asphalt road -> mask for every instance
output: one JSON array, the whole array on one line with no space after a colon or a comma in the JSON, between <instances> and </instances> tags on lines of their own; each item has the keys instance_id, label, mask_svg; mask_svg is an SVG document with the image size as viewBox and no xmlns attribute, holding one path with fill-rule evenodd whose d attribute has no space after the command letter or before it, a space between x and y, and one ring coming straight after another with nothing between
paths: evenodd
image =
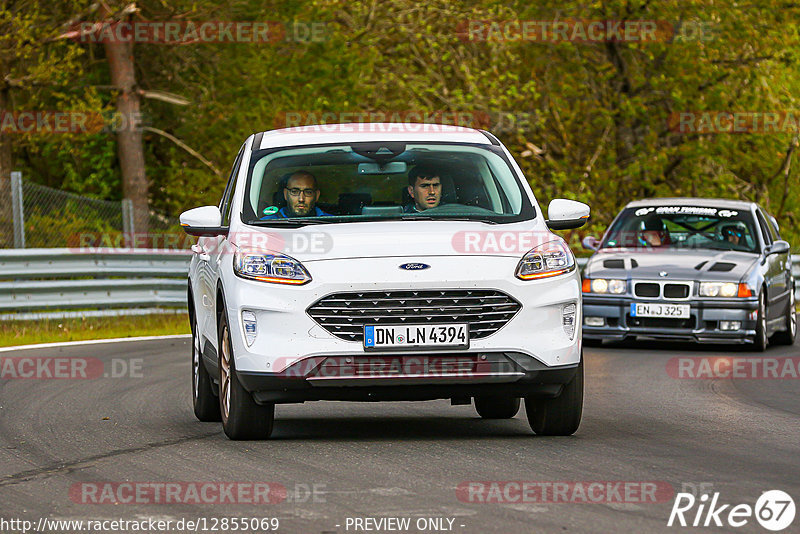
<instances>
[{"instance_id":1,"label":"asphalt road","mask_svg":"<svg viewBox=\"0 0 800 534\"><path fill-rule=\"evenodd\" d=\"M450 406L448 401L373 404L324 402L277 406L274 439L261 442L227 441L218 423L199 423L190 411L189 338L16 351L0 355L97 358L103 362L103 374L127 374L83 380L0 380L0 519L161 519L241 517L278 517L280 533L387 532L391 530L357 530L353 518L410 517L412 533L419 518L452 519L452 533L731 531L735 529L666 527L676 492L697 487L720 494L720 502L754 504L764 490L781 489L800 501L800 380L674 379L667 371L667 362L674 357L744 356L777 358L800 355L799 347L773 347L763 356L733 348L653 343L586 349L586 393L583 422L576 435L566 438L537 437L530 431L523 410L511 421L483 421L470 406ZM124 504L91 504L80 492L89 487L107 488L121 482L271 482L287 488L288 498L276 504ZM456 489L469 481L591 482L604 481L653 482L671 491L657 502L583 502L571 492L565 502L538 502L535 497L500 503L472 502ZM768 532L752 519L736 532ZM800 530L800 516L785 532ZM2 532L15 532L7 523ZM437 532L430 525L421 531Z\"/></svg>"}]
</instances>

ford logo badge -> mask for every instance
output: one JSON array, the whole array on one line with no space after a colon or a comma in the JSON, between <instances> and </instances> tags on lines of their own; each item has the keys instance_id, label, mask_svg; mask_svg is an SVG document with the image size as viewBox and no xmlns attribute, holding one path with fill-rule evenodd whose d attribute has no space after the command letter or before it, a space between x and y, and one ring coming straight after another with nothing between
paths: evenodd
<instances>
[{"instance_id":1,"label":"ford logo badge","mask_svg":"<svg viewBox=\"0 0 800 534\"><path fill-rule=\"evenodd\" d=\"M430 268L430 265L422 263L407 263L399 266L400 269L411 271L416 270L422 270Z\"/></svg>"}]
</instances>

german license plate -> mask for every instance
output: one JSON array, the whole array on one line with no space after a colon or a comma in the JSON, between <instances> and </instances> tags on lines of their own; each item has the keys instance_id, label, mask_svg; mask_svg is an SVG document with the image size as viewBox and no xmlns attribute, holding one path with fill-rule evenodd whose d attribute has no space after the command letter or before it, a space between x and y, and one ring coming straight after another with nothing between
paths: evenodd
<instances>
[{"instance_id":1,"label":"german license plate","mask_svg":"<svg viewBox=\"0 0 800 534\"><path fill-rule=\"evenodd\" d=\"M690 305L657 303L632 303L630 316L635 317L670 318L685 319L691 317Z\"/></svg>"},{"instance_id":2,"label":"german license plate","mask_svg":"<svg viewBox=\"0 0 800 534\"><path fill-rule=\"evenodd\" d=\"M469 324L447 324L443 325L368 325L364 326L364 349L401 349L424 348L467 348L469 344Z\"/></svg>"}]
</instances>

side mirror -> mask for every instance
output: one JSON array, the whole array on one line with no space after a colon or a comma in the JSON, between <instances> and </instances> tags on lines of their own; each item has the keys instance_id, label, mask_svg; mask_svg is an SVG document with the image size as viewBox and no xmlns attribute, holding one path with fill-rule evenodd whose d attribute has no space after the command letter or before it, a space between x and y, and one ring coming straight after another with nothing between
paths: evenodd
<instances>
[{"instance_id":1,"label":"side mirror","mask_svg":"<svg viewBox=\"0 0 800 534\"><path fill-rule=\"evenodd\" d=\"M555 230L572 229L581 227L588 221L590 214L590 207L583 203L565 199L553 199L548 206L548 219L546 223L550 229Z\"/></svg>"},{"instance_id":2,"label":"side mirror","mask_svg":"<svg viewBox=\"0 0 800 534\"><path fill-rule=\"evenodd\" d=\"M782 240L778 240L773 243L767 250L767 255L782 254L790 252L790 244L786 241Z\"/></svg>"},{"instance_id":3,"label":"side mirror","mask_svg":"<svg viewBox=\"0 0 800 534\"><path fill-rule=\"evenodd\" d=\"M195 236L212 236L227 235L228 231L228 227L221 226L221 213L217 206L203 206L183 212L179 217L180 223L186 233Z\"/></svg>"},{"instance_id":4,"label":"side mirror","mask_svg":"<svg viewBox=\"0 0 800 534\"><path fill-rule=\"evenodd\" d=\"M586 249L596 251L599 249L599 241L593 236L586 236L582 241L582 246Z\"/></svg>"}]
</instances>

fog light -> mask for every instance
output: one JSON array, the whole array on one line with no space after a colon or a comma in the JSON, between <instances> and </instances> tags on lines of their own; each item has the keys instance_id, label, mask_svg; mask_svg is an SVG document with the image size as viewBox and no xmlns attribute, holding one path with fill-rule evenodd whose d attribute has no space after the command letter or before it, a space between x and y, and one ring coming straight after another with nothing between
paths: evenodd
<instances>
[{"instance_id":1,"label":"fog light","mask_svg":"<svg viewBox=\"0 0 800 534\"><path fill-rule=\"evenodd\" d=\"M726 331L730 331L739 330L741 327L741 321L720 321L720 330Z\"/></svg>"},{"instance_id":2,"label":"fog light","mask_svg":"<svg viewBox=\"0 0 800 534\"><path fill-rule=\"evenodd\" d=\"M605 325L605 319L602 317L590 317L588 316L584 318L584 323L586 326L597 327L601 327Z\"/></svg>"},{"instance_id":3,"label":"fog light","mask_svg":"<svg viewBox=\"0 0 800 534\"><path fill-rule=\"evenodd\" d=\"M242 319L247 346L251 346L255 339L257 334L257 330L256 317L254 313L250 311L242 311Z\"/></svg>"},{"instance_id":4,"label":"fog light","mask_svg":"<svg viewBox=\"0 0 800 534\"><path fill-rule=\"evenodd\" d=\"M575 319L577 307L576 304L572 303L564 306L562 310L562 321L563 327L565 332L571 340L574 338L575 330Z\"/></svg>"}]
</instances>

